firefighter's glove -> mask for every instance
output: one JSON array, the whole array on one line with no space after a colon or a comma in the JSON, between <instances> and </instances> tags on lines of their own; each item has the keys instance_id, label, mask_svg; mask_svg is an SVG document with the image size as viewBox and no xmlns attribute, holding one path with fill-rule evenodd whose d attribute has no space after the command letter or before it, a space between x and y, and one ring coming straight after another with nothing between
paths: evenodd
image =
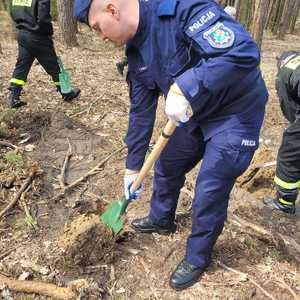
<instances>
[{"instance_id":1,"label":"firefighter's glove","mask_svg":"<svg viewBox=\"0 0 300 300\"><path fill-rule=\"evenodd\" d=\"M127 170L125 171L124 180L124 190L125 196L127 200L137 200L139 199L142 188L142 186L141 184L135 192L131 192L130 190L133 183L136 179L139 173L138 172L138 171Z\"/></svg>"},{"instance_id":2,"label":"firefighter's glove","mask_svg":"<svg viewBox=\"0 0 300 300\"><path fill-rule=\"evenodd\" d=\"M191 111L189 102L188 101L182 93L180 89L175 82L170 88L166 100L165 112L170 120L176 124L178 126L180 126L180 123L184 123L188 121L190 117L189 118L188 110Z\"/></svg>"}]
</instances>

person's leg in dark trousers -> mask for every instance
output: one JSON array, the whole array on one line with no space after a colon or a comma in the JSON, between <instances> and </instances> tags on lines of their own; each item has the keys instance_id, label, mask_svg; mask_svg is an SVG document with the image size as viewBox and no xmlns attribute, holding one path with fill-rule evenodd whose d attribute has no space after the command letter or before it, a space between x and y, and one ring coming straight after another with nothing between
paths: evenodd
<instances>
[{"instance_id":1,"label":"person's leg in dark trousers","mask_svg":"<svg viewBox=\"0 0 300 300\"><path fill-rule=\"evenodd\" d=\"M133 220L131 225L136 231L148 233L153 232L158 232L162 234L168 234L176 231L176 225L174 224L176 207L181 187L183 186L185 179L185 174L193 168L201 159L204 152L204 142L201 132L197 139L188 134L184 128L177 127L165 148L162 152L159 159L155 165L155 170L153 182L153 191L151 201L151 207L149 215L143 218Z\"/></svg>"},{"instance_id":2,"label":"person's leg in dark trousers","mask_svg":"<svg viewBox=\"0 0 300 300\"><path fill-rule=\"evenodd\" d=\"M246 132L241 133L230 130L218 134L206 142L205 149L199 174L197 178L192 210L192 231L187 240L186 250L186 254L170 277L170 286L179 290L189 287L197 281L210 262L212 251L218 237L222 232L227 215L229 196L237 177L241 175L248 167L258 144L258 134ZM243 146L243 139L256 140L252 146Z\"/></svg>"},{"instance_id":3,"label":"person's leg in dark trousers","mask_svg":"<svg viewBox=\"0 0 300 300\"><path fill-rule=\"evenodd\" d=\"M274 181L276 185L277 195L275 199L269 198L265 199L266 204L287 213L291 214L295 214L295 203L297 199L298 194L300 185L300 120L297 119L294 123L290 124L283 134L282 142L278 152L276 174Z\"/></svg>"},{"instance_id":4,"label":"person's leg in dark trousers","mask_svg":"<svg viewBox=\"0 0 300 300\"><path fill-rule=\"evenodd\" d=\"M52 38L47 36L43 37L35 36L33 42L38 46L33 47L35 56L41 65L45 70L51 77L57 89L57 91L61 93L64 100L66 101L70 101L78 97L80 93L80 89L74 88L70 93L64 94L62 93L60 87L59 76L60 70L57 59L58 59L55 51Z\"/></svg>"},{"instance_id":5,"label":"person's leg in dark trousers","mask_svg":"<svg viewBox=\"0 0 300 300\"><path fill-rule=\"evenodd\" d=\"M195 167L197 163L201 160L205 149L205 144L202 136L196 139L186 132L184 128L177 127L169 142L164 150L155 166L155 170L153 182L153 191L151 201L151 209L149 215L150 220L154 223L162 227L169 226L174 223L178 198L182 187L185 181L185 174Z\"/></svg>"},{"instance_id":6,"label":"person's leg in dark trousers","mask_svg":"<svg viewBox=\"0 0 300 300\"><path fill-rule=\"evenodd\" d=\"M20 107L26 105L26 102L20 100L20 95L24 85L26 84L27 78L32 65L35 58L31 51L24 45L23 38L23 32L19 32L17 37L18 45L18 55L16 65L11 79L9 88L10 92L9 98L8 100L8 104L11 108L15 108Z\"/></svg>"},{"instance_id":7,"label":"person's leg in dark trousers","mask_svg":"<svg viewBox=\"0 0 300 300\"><path fill-rule=\"evenodd\" d=\"M254 147L241 145L247 133L242 133L231 130L225 131L211 138L207 143L200 170L197 178L192 213L193 224L192 225L192 231L187 241L186 259L192 264L202 268L206 268L210 262L213 247L218 237L222 232L227 215L228 204L230 193L237 177L241 175L246 170L250 163L257 147L258 137L250 134L249 139L257 141Z\"/></svg>"}]
</instances>

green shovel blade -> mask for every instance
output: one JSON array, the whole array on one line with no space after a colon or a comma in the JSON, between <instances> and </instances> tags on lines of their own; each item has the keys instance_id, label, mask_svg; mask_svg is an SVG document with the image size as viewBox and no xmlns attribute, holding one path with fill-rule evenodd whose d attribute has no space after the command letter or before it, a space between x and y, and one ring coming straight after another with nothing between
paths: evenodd
<instances>
[{"instance_id":1,"label":"green shovel blade","mask_svg":"<svg viewBox=\"0 0 300 300\"><path fill-rule=\"evenodd\" d=\"M117 201L113 202L109 208L100 216L100 218L107 226L111 228L114 233L114 234L118 234L122 229L124 225L124 220L122 219L122 215L124 214L127 207L130 202L130 200L126 200L124 197L124 199Z\"/></svg>"}]
</instances>

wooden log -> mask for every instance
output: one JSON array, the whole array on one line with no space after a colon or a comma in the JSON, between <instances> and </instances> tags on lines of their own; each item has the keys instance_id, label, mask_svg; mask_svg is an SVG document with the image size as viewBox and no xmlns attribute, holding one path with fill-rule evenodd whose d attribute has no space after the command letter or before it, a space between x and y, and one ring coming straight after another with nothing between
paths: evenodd
<instances>
[{"instance_id":1,"label":"wooden log","mask_svg":"<svg viewBox=\"0 0 300 300\"><path fill-rule=\"evenodd\" d=\"M13 279L0 274L0 285L4 284L10 289L14 291L28 293L32 293L44 295L55 299L68 300L76 299L76 294L71 288L59 287L53 284L37 281L26 281Z\"/></svg>"}]
</instances>

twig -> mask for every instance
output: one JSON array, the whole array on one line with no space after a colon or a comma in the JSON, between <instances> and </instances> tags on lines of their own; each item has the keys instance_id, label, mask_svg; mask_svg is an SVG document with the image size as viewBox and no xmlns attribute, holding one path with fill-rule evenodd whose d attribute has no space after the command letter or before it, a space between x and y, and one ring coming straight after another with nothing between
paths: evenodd
<instances>
[{"instance_id":1,"label":"twig","mask_svg":"<svg viewBox=\"0 0 300 300\"><path fill-rule=\"evenodd\" d=\"M279 285L281 287L286 289L291 293L294 298L294 299L299 300L300 298L291 288L290 286L286 284L283 280L278 280L280 279L276 280L275 279L275 283Z\"/></svg>"},{"instance_id":2,"label":"twig","mask_svg":"<svg viewBox=\"0 0 300 300\"><path fill-rule=\"evenodd\" d=\"M3 251L5 252L0 253L0 260L1 260L7 256L8 255L15 250L14 246L13 248L11 248L7 250Z\"/></svg>"},{"instance_id":3,"label":"twig","mask_svg":"<svg viewBox=\"0 0 300 300\"><path fill-rule=\"evenodd\" d=\"M101 167L112 157L122 151L126 146L125 145L123 146L112 153L110 154L84 175L81 177L77 179L67 186L64 187L62 192L60 192L55 198L54 196L54 201L56 201L63 197L66 193L83 181L87 179L89 177L93 175L95 175L101 171Z\"/></svg>"},{"instance_id":4,"label":"twig","mask_svg":"<svg viewBox=\"0 0 300 300\"><path fill-rule=\"evenodd\" d=\"M20 203L22 206L24 210L26 216L25 221L29 226L36 230L39 228L37 221L33 218L30 212L25 199L25 193L28 192L31 187L31 184L30 184L21 196L20 199Z\"/></svg>"},{"instance_id":5,"label":"twig","mask_svg":"<svg viewBox=\"0 0 300 300\"><path fill-rule=\"evenodd\" d=\"M87 108L83 109L83 110L76 113L70 115L71 118L72 116L72 118L80 115L85 113L87 110Z\"/></svg>"},{"instance_id":6,"label":"twig","mask_svg":"<svg viewBox=\"0 0 300 300\"><path fill-rule=\"evenodd\" d=\"M14 198L0 213L0 219L17 203L20 198L22 194L27 188L31 183L36 175L38 171L38 169L34 167L29 176L22 185L21 187Z\"/></svg>"},{"instance_id":7,"label":"twig","mask_svg":"<svg viewBox=\"0 0 300 300\"><path fill-rule=\"evenodd\" d=\"M25 220L27 224L35 230L37 230L39 227L37 222L31 215L27 205L25 201L23 201L21 202L24 209L25 215L26 215L26 219Z\"/></svg>"},{"instance_id":8,"label":"twig","mask_svg":"<svg viewBox=\"0 0 300 300\"><path fill-rule=\"evenodd\" d=\"M61 167L61 172L59 176L58 177L59 183L61 188L64 189L66 185L65 178L66 169L68 165L70 159L72 155L72 148L69 139L68 140L68 150L65 156L64 162L62 168Z\"/></svg>"},{"instance_id":9,"label":"twig","mask_svg":"<svg viewBox=\"0 0 300 300\"><path fill-rule=\"evenodd\" d=\"M21 148L9 142L4 140L0 140L0 145L7 147L14 148L12 149L18 150Z\"/></svg>"},{"instance_id":10,"label":"twig","mask_svg":"<svg viewBox=\"0 0 300 300\"><path fill-rule=\"evenodd\" d=\"M273 300L277 300L276 299L258 284L254 279L249 276L249 274L245 273L242 272L232 268L219 261L217 261L220 266L227 270L237 274L244 277L248 278L250 282L252 282L264 295Z\"/></svg>"},{"instance_id":11,"label":"twig","mask_svg":"<svg viewBox=\"0 0 300 300\"><path fill-rule=\"evenodd\" d=\"M93 105L97 102L98 102L98 98L97 100L93 101L89 106L87 110L87 115L91 114L90 113L90 111Z\"/></svg>"},{"instance_id":12,"label":"twig","mask_svg":"<svg viewBox=\"0 0 300 300\"><path fill-rule=\"evenodd\" d=\"M52 298L66 300L76 299L76 294L71 288L59 287L53 284L37 281L30 281L18 280L11 278L5 276L0 274L0 284L6 285L9 289L20 292L40 294L48 296Z\"/></svg>"}]
</instances>

